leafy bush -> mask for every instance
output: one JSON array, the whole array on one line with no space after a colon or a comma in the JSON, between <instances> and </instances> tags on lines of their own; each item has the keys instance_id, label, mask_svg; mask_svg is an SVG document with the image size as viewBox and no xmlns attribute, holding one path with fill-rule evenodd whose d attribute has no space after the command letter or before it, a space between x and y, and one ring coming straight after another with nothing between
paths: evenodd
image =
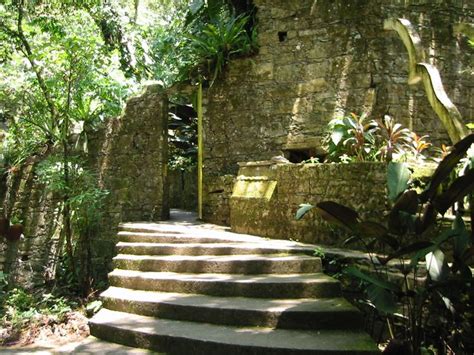
<instances>
[{"instance_id":1,"label":"leafy bush","mask_svg":"<svg viewBox=\"0 0 474 355\"><path fill-rule=\"evenodd\" d=\"M351 112L350 116L334 119L329 122L327 134L324 140L325 148L327 152L327 160L333 162L374 161L411 160L424 160L423 152L431 146L426 140L427 136L420 137L398 123L397 124L391 116L386 115L380 120L370 120L365 113L359 116Z\"/></svg>"},{"instance_id":2,"label":"leafy bush","mask_svg":"<svg viewBox=\"0 0 474 355\"><path fill-rule=\"evenodd\" d=\"M251 53L256 49L255 32L253 32L249 35L246 30L246 26L250 20L250 16L241 15L237 16L231 16L228 18L217 18L203 27L199 33L189 36L190 40L190 51L192 56L196 57L201 74L204 78L213 82L231 58L240 55L246 55Z\"/></svg>"},{"instance_id":3,"label":"leafy bush","mask_svg":"<svg viewBox=\"0 0 474 355\"><path fill-rule=\"evenodd\" d=\"M368 300L386 318L391 330L396 319L401 321L400 333L394 332L393 336L402 340L401 344L408 347L411 353L419 354L431 347L444 351L448 346L457 353L472 353L474 346L472 342L473 328L474 292L469 262L474 255L474 249L472 237L474 229L471 223L471 233L467 230L462 217L461 203L466 197L471 201L474 188L474 166L471 155L464 164L461 175L452 180L453 173L474 142L473 133L456 144L451 152L441 161L433 175L427 188L421 193L409 188L410 171L403 163L389 163L387 177L389 198L391 209L385 224L361 220L358 213L350 208L331 201L324 201L314 205L305 204L300 206L295 218L300 219L313 207L323 219L344 229L350 233L347 244L357 240L368 246L377 241L391 250L387 256L371 255L372 269L370 273L353 266L346 268L345 273L361 281ZM402 286L388 279L386 265L393 260L399 260L403 281ZM438 215L444 216L451 208L455 215L451 228L446 228L439 222ZM420 277L420 271L426 267L426 278ZM409 256L408 262L403 259Z\"/></svg>"},{"instance_id":4,"label":"leafy bush","mask_svg":"<svg viewBox=\"0 0 474 355\"><path fill-rule=\"evenodd\" d=\"M328 152L328 159L331 161L340 161L344 162L352 160L361 161L374 160L377 154L376 139L375 135L379 128L377 123L373 120L367 121L367 115L362 113L361 117L351 112L351 115L341 119L337 118L330 121L328 125L328 134L325 140L326 149Z\"/></svg>"},{"instance_id":5,"label":"leafy bush","mask_svg":"<svg viewBox=\"0 0 474 355\"><path fill-rule=\"evenodd\" d=\"M59 196L67 193L69 197L68 204L71 213L72 253L64 253L60 258L60 264L57 270L58 278L70 287L77 288L86 295L89 291L91 275L91 268L90 261L92 252L91 247L93 236L97 232L102 214L102 207L108 191L97 187L97 177L85 167L85 163L80 157L71 156L68 162L69 183L66 185L63 178L64 170L63 158L53 154L39 164L36 170L39 181L44 184L49 191ZM71 268L74 263L75 267Z\"/></svg>"},{"instance_id":6,"label":"leafy bush","mask_svg":"<svg viewBox=\"0 0 474 355\"><path fill-rule=\"evenodd\" d=\"M42 318L46 317L56 323L60 323L66 321L66 315L79 305L75 302L67 299L61 296L55 296L50 293L36 295L29 291L19 288L15 288L5 293L4 298L0 299L2 307L0 313L0 327L9 331L1 335L8 337L4 339L0 339L0 342L17 337L20 332L33 324L40 323Z\"/></svg>"}]
</instances>

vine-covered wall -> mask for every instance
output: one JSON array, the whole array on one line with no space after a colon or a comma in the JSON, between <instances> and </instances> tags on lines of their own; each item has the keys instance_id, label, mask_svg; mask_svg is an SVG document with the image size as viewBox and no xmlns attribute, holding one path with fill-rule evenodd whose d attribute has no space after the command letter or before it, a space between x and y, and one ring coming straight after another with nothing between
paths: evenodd
<instances>
[{"instance_id":1,"label":"vine-covered wall","mask_svg":"<svg viewBox=\"0 0 474 355\"><path fill-rule=\"evenodd\" d=\"M206 92L204 120L204 184L212 184L226 174L236 175L238 169L237 162L264 160L291 150L308 149L320 154L326 125L334 117L354 113L369 112L371 118L379 118L388 113L396 120L421 135L428 134L430 141L438 145L442 142L449 143L445 129L429 104L422 85L408 86L408 54L396 32L383 30L383 19L402 17L409 19L418 31L427 54L427 60L439 69L447 92L467 122L474 112L474 83L471 57L473 53L466 37L453 32L453 27L457 22L474 22L474 5L472 1L395 0L317 1L256 0L259 53L251 58L236 59L229 64L223 76ZM204 195L205 219L216 222L212 200L218 199L215 195Z\"/></svg>"}]
</instances>

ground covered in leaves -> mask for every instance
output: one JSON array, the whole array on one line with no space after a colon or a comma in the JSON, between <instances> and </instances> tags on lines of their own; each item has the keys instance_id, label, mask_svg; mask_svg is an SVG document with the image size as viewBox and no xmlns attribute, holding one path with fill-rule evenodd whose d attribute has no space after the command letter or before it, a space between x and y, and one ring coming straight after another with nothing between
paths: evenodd
<instances>
[{"instance_id":1,"label":"ground covered in leaves","mask_svg":"<svg viewBox=\"0 0 474 355\"><path fill-rule=\"evenodd\" d=\"M28 321L28 325L24 328L18 328L11 322L5 322L0 330L0 344L4 347L15 347L38 346L50 347L59 346L74 342L78 342L89 336L89 328L87 323L88 319L82 312L76 311L67 312L60 320L56 316L40 314L35 315Z\"/></svg>"}]
</instances>

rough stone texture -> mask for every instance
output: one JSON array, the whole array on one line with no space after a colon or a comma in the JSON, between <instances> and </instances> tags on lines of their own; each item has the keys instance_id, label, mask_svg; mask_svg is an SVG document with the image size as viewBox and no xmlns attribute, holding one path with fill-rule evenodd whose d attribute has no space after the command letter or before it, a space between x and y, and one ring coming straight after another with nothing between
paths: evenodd
<instances>
[{"instance_id":1,"label":"rough stone texture","mask_svg":"<svg viewBox=\"0 0 474 355\"><path fill-rule=\"evenodd\" d=\"M121 117L107 121L105 127L95 133L91 141L91 159L90 163L98 173L99 185L110 192L106 200L103 220L101 224L100 239L96 246L100 251L93 262L98 265L109 265L114 253L114 248L118 224L123 221L144 221L161 220L169 218L167 165L168 159L167 136L167 121L168 113L167 98L159 85L147 86L142 95L129 99Z\"/></svg>"},{"instance_id":2,"label":"rough stone texture","mask_svg":"<svg viewBox=\"0 0 474 355\"><path fill-rule=\"evenodd\" d=\"M169 202L170 208L176 208L191 211L196 211L198 199L197 192L197 169L185 170L173 170L169 169Z\"/></svg>"},{"instance_id":3,"label":"rough stone texture","mask_svg":"<svg viewBox=\"0 0 474 355\"><path fill-rule=\"evenodd\" d=\"M216 175L236 174L238 169L236 162L266 160L289 149L320 149L326 124L335 116L356 112L371 111L374 119L388 113L420 134L429 134L433 143L448 142L447 134L428 102L422 86L408 86L408 54L396 32L383 30L383 20L392 17L404 17L409 19L419 32L430 63L439 69L447 92L465 119L472 117L474 106L474 82L472 78L472 49L468 46L466 36L453 35L452 25L460 21L474 22L474 5L473 1L391 0L351 1L318 1L254 0L257 7L259 53L251 58L238 59L231 62L221 78L206 92L204 119L204 184L215 184ZM204 218L212 221L216 210L206 208ZM219 210L223 211L227 208L219 204Z\"/></svg>"},{"instance_id":4,"label":"rough stone texture","mask_svg":"<svg viewBox=\"0 0 474 355\"><path fill-rule=\"evenodd\" d=\"M90 135L89 150L90 168L98 175L98 185L109 191L105 204L101 229L92 241L93 263L96 273L96 279L104 278L109 269L114 252L118 224L122 221L156 220L165 219L169 216L167 181L167 99L158 86L149 86L142 95L129 100L121 117L108 120L100 130ZM37 180L33 165L29 165L9 176L4 201L4 208L23 219L24 223L24 238L17 242L0 241L0 269L10 274L15 281L15 285L30 287L53 278L59 237L56 222L61 209L60 201L57 196L52 196Z\"/></svg>"},{"instance_id":5,"label":"rough stone texture","mask_svg":"<svg viewBox=\"0 0 474 355\"><path fill-rule=\"evenodd\" d=\"M60 209L60 202L59 198L46 190L45 186L38 181L34 172L34 165L28 164L23 169L11 171L6 182L7 187L3 203L5 213L21 219L24 226L23 237L17 241L11 241L1 238L0 243L0 270L11 274L10 282L16 286L31 287L38 284L42 284L46 281L53 279L56 266L54 260L58 250L59 232L55 220L59 219Z\"/></svg>"},{"instance_id":6,"label":"rough stone texture","mask_svg":"<svg viewBox=\"0 0 474 355\"><path fill-rule=\"evenodd\" d=\"M365 354L375 354L379 351L370 337L362 332L362 319L359 312L340 297L341 289L338 281L319 272L321 266L319 258L302 253L286 254L289 249L300 252L303 248L311 252L315 247L289 241L272 240L229 232L223 227L196 222L194 214L190 213L161 223L127 223L121 225L122 232L133 233L143 244L158 234L163 238L150 243L157 248L170 244L180 250L184 244L174 237L178 235L205 249L208 244L202 242L204 236L226 245L233 244L237 249L254 248L254 254L239 255L231 246L229 255L216 256L206 252L197 256L176 255L172 248L169 255L118 255L116 260L147 259L174 261L179 269L172 272L163 265L121 264L109 275L111 287L100 296L105 307L89 321L91 334L102 339L172 354ZM258 255L260 247L283 248L275 255Z\"/></svg>"},{"instance_id":7,"label":"rough stone texture","mask_svg":"<svg viewBox=\"0 0 474 355\"><path fill-rule=\"evenodd\" d=\"M381 163L327 164L300 164L270 165L264 162L241 166L230 204L231 229L239 233L247 233L271 238L290 239L304 242L331 245L338 245L346 235L328 225L312 211L299 221L294 218L299 205L304 202L314 204L325 200L335 201L357 210L363 219L380 220L380 214L386 210L386 165Z\"/></svg>"},{"instance_id":8,"label":"rough stone texture","mask_svg":"<svg viewBox=\"0 0 474 355\"><path fill-rule=\"evenodd\" d=\"M229 204L232 191L235 180L235 176L231 175L224 175L220 176L206 176L205 180L203 183L203 215L208 222L223 225L230 225L230 208Z\"/></svg>"}]
</instances>

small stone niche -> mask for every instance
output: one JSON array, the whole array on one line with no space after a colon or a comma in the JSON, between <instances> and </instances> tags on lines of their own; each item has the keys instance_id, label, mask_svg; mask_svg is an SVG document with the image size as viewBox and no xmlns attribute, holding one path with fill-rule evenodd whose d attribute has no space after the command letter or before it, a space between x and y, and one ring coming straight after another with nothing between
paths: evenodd
<instances>
[{"instance_id":1,"label":"small stone niche","mask_svg":"<svg viewBox=\"0 0 474 355\"><path fill-rule=\"evenodd\" d=\"M284 154L287 159L292 163L301 163L310 160L311 158L315 158L319 159L317 160L321 162L323 157L319 154L318 155L318 150L314 148L300 148L296 149L289 149L285 150Z\"/></svg>"},{"instance_id":2,"label":"small stone niche","mask_svg":"<svg viewBox=\"0 0 474 355\"><path fill-rule=\"evenodd\" d=\"M279 42L283 42L287 40L288 34L288 32L286 31L280 31L279 30L278 35Z\"/></svg>"}]
</instances>

